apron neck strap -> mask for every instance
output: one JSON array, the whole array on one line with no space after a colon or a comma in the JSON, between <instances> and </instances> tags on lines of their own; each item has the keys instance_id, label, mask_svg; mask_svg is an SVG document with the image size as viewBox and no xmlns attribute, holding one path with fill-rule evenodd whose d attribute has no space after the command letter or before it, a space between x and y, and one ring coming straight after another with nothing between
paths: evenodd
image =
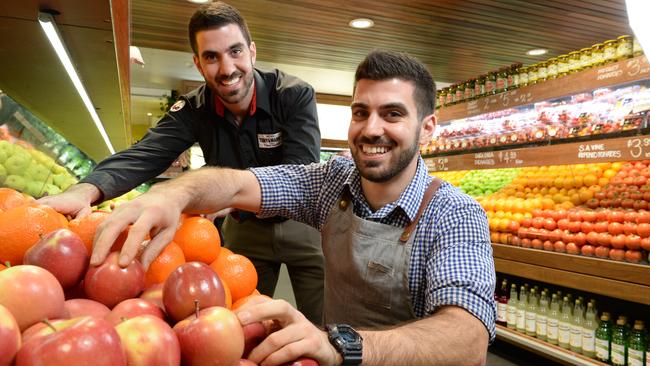
<instances>
[{"instance_id":1,"label":"apron neck strap","mask_svg":"<svg viewBox=\"0 0 650 366\"><path fill-rule=\"evenodd\" d=\"M405 228L400 237L400 242L405 243L407 242L412 232L415 228L424 210L432 199L443 181L437 178L433 178L424 194L423 198L420 205L416 215L412 222Z\"/></svg>"}]
</instances>

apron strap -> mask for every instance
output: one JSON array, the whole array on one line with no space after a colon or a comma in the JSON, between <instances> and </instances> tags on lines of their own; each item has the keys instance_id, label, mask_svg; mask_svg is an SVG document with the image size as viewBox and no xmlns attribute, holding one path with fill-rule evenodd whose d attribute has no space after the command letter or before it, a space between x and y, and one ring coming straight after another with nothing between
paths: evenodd
<instances>
[{"instance_id":1,"label":"apron strap","mask_svg":"<svg viewBox=\"0 0 650 366\"><path fill-rule=\"evenodd\" d=\"M437 178L433 178L424 194L424 195L414 220L405 228L401 235L399 239L401 243L406 243L408 240L412 232L416 227L419 220L424 210L432 199L440 186L442 185L442 180Z\"/></svg>"}]
</instances>

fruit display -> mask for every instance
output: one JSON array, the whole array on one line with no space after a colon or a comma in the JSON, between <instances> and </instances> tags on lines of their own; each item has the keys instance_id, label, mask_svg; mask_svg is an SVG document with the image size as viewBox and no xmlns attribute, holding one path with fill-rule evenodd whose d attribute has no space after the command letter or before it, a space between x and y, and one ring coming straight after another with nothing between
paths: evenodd
<instances>
[{"instance_id":1,"label":"fruit display","mask_svg":"<svg viewBox=\"0 0 650 366\"><path fill-rule=\"evenodd\" d=\"M553 166L528 167L517 169L498 169L490 171L474 171L466 173L458 186L478 200L487 213L492 242L523 247L637 263L647 263L650 250L650 161L639 161ZM485 194L494 187L500 187L493 194ZM482 186L490 189L476 189L472 187ZM451 173L445 172L440 177Z\"/></svg>"},{"instance_id":2,"label":"fruit display","mask_svg":"<svg viewBox=\"0 0 650 366\"><path fill-rule=\"evenodd\" d=\"M423 154L428 154L470 150L500 146L509 146L554 141L567 141L586 136L619 134L625 131L638 130L647 126L647 102L650 98L650 92L647 81L631 85L614 88L602 88L589 93L583 93L564 98L534 104L526 108L513 108L444 123L436 131L430 143L421 150Z\"/></svg>"},{"instance_id":3,"label":"fruit display","mask_svg":"<svg viewBox=\"0 0 650 366\"><path fill-rule=\"evenodd\" d=\"M117 265L118 252L124 241L124 234L119 238L102 264L89 267L90 250L97 226L109 216L109 212L96 211L86 217L68 221L64 216L47 207L38 205L35 200L9 188L0 188L0 336L0 365L72 365L79 364L108 365L256 365L245 357L275 329L271 323L258 323L242 326L234 311L249 302L256 303L270 299L257 292L257 273L250 259L221 247L218 231L210 221L197 216L183 215L175 237L146 270L136 258L126 269ZM315 361L303 358L291 364L318 365Z\"/></svg>"}]
</instances>

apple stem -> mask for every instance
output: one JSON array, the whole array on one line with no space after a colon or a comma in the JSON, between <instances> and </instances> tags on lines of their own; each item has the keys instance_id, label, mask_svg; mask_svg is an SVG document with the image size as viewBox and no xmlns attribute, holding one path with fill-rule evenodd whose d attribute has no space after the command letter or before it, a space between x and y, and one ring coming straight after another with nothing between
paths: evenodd
<instances>
[{"instance_id":1,"label":"apple stem","mask_svg":"<svg viewBox=\"0 0 650 366\"><path fill-rule=\"evenodd\" d=\"M123 316L121 317L120 318L121 322L124 322L128 320L128 318L124 316Z\"/></svg>"},{"instance_id":2,"label":"apple stem","mask_svg":"<svg viewBox=\"0 0 650 366\"><path fill-rule=\"evenodd\" d=\"M11 265L10 261L5 261L4 264L7 268L11 267Z\"/></svg>"},{"instance_id":3,"label":"apple stem","mask_svg":"<svg viewBox=\"0 0 650 366\"><path fill-rule=\"evenodd\" d=\"M199 300L197 299L198 300L194 300L195 306L195 313L197 319L199 316Z\"/></svg>"},{"instance_id":4,"label":"apple stem","mask_svg":"<svg viewBox=\"0 0 650 366\"><path fill-rule=\"evenodd\" d=\"M53 326L53 324L47 319L43 319L42 322L44 323L55 332L58 330Z\"/></svg>"}]
</instances>

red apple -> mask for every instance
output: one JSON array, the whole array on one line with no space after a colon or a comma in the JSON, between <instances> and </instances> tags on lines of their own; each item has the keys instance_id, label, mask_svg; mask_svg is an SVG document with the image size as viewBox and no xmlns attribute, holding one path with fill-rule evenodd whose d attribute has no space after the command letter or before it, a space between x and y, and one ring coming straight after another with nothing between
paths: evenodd
<instances>
[{"instance_id":1,"label":"red apple","mask_svg":"<svg viewBox=\"0 0 650 366\"><path fill-rule=\"evenodd\" d=\"M236 315L228 309L218 306L213 306L199 311L198 314L191 315L178 323L173 328L177 335L181 348L181 356L183 364L192 365L203 365L230 366L238 363L242 356L244 348L244 333L241 325Z\"/></svg>"},{"instance_id":2,"label":"red apple","mask_svg":"<svg viewBox=\"0 0 650 366\"><path fill-rule=\"evenodd\" d=\"M143 291L139 298L144 299L150 301L159 307L164 310L163 300L162 302L163 283L158 283L150 286Z\"/></svg>"},{"instance_id":3,"label":"red apple","mask_svg":"<svg viewBox=\"0 0 650 366\"><path fill-rule=\"evenodd\" d=\"M60 283L64 290L71 288L80 282L87 269L89 259L87 249L80 237L75 233L68 229L58 229L45 235L33 246L25 252L23 263L38 266L46 269L52 273Z\"/></svg>"},{"instance_id":4,"label":"red apple","mask_svg":"<svg viewBox=\"0 0 650 366\"><path fill-rule=\"evenodd\" d=\"M126 299L136 297L141 293L144 288L144 277L145 273L143 268L139 261L135 260L125 268L120 267L118 263L119 256L119 252L112 252L107 257L103 263L98 266L89 267L84 279L84 289L89 299L98 301L111 308L120 302Z\"/></svg>"},{"instance_id":5,"label":"red apple","mask_svg":"<svg viewBox=\"0 0 650 366\"><path fill-rule=\"evenodd\" d=\"M217 275L208 265L198 262L188 262L178 267L172 272L164 283L163 292L163 301L164 307L168 315L175 321L179 321L186 318L195 312L197 300L199 309L202 309L214 306L225 306L225 291L220 279Z\"/></svg>"},{"instance_id":6,"label":"red apple","mask_svg":"<svg viewBox=\"0 0 650 366\"><path fill-rule=\"evenodd\" d=\"M11 365L17 352L21 346L21 335L19 327L14 317L6 307L0 305L0 365L4 366L7 365Z\"/></svg>"},{"instance_id":7,"label":"red apple","mask_svg":"<svg viewBox=\"0 0 650 366\"><path fill-rule=\"evenodd\" d=\"M64 304L64 293L57 279L48 271L40 267L29 265L19 265L0 271L0 305L4 305L14 316L21 330L25 329L43 319L50 319L63 317L65 313Z\"/></svg>"},{"instance_id":8,"label":"red apple","mask_svg":"<svg viewBox=\"0 0 650 366\"><path fill-rule=\"evenodd\" d=\"M103 318L108 315L111 311L107 306L103 304L93 300L87 299L71 299L65 301L64 305L66 310L66 318L70 319L82 316L91 316L99 318Z\"/></svg>"},{"instance_id":9,"label":"red apple","mask_svg":"<svg viewBox=\"0 0 650 366\"><path fill-rule=\"evenodd\" d=\"M244 338L245 341L244 346L243 356L242 357L246 358L252 349L262 342L267 336L267 331L264 325L260 322L248 324L243 326Z\"/></svg>"},{"instance_id":10,"label":"red apple","mask_svg":"<svg viewBox=\"0 0 650 366\"><path fill-rule=\"evenodd\" d=\"M105 366L114 366L127 365L125 355L117 332L110 323L102 319L90 317L80 317L66 320L52 324L53 330L49 327L44 328L23 344L16 357L16 366L38 365L59 366L82 365Z\"/></svg>"},{"instance_id":11,"label":"red apple","mask_svg":"<svg viewBox=\"0 0 650 366\"><path fill-rule=\"evenodd\" d=\"M164 320L164 313L158 306L148 300L137 298L133 298L131 299L127 299L117 304L105 318L108 321L114 325L121 324L124 318L128 319L137 317L141 315L150 315Z\"/></svg>"},{"instance_id":12,"label":"red apple","mask_svg":"<svg viewBox=\"0 0 650 366\"><path fill-rule=\"evenodd\" d=\"M83 280L78 283L78 284L71 288L64 291L65 298L66 300L75 299L86 299L87 297L85 293L84 287Z\"/></svg>"},{"instance_id":13,"label":"red apple","mask_svg":"<svg viewBox=\"0 0 650 366\"><path fill-rule=\"evenodd\" d=\"M124 349L126 354L128 366L180 365L180 360L181 354L179 341L175 333L167 323L158 317L150 315L140 315L127 320L115 326L115 328L120 337Z\"/></svg>"},{"instance_id":14,"label":"red apple","mask_svg":"<svg viewBox=\"0 0 650 366\"><path fill-rule=\"evenodd\" d=\"M21 336L23 344L27 343L30 339L37 335L40 336L46 327L47 328L53 326L55 327L68 319L53 319L51 320L43 320L34 324L23 331Z\"/></svg>"}]
</instances>

